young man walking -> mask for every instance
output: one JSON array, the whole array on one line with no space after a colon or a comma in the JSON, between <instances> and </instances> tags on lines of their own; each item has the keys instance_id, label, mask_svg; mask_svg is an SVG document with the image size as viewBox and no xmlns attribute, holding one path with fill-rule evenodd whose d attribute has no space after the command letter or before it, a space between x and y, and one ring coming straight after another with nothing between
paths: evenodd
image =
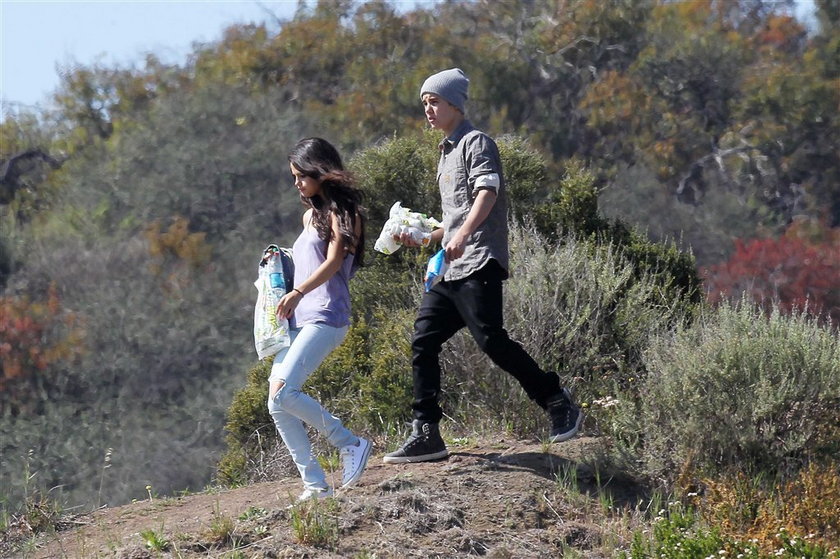
<instances>
[{"instance_id":1,"label":"young man walking","mask_svg":"<svg viewBox=\"0 0 840 559\"><path fill-rule=\"evenodd\" d=\"M520 344L510 339L503 325L502 281L508 277L507 197L498 149L492 138L473 127L464 115L469 81L460 69L454 68L430 76L421 87L420 94L427 122L446 136L439 145L441 156L437 168L443 215L443 227L432 232L432 241L442 243L449 266L443 279L424 295L415 323L412 343L413 393L414 397L412 433L402 447L384 457L386 463L420 462L441 459L449 455L438 426L443 413L438 403L441 381L439 354L443 344L465 325L482 350L502 369L515 377L530 398L547 411L551 421L550 442L566 441L578 432L583 416L567 389L561 387L556 373L543 371ZM409 246L415 244L405 236L400 241Z\"/></svg>"}]
</instances>

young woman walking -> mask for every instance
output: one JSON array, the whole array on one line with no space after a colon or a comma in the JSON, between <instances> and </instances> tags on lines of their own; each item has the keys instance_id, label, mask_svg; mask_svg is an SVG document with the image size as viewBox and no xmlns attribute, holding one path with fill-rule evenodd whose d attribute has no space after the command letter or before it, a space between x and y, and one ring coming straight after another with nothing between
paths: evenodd
<instances>
[{"instance_id":1,"label":"young woman walking","mask_svg":"<svg viewBox=\"0 0 840 559\"><path fill-rule=\"evenodd\" d=\"M364 218L360 190L355 188L351 175L344 170L339 153L328 141L318 138L300 140L289 156L290 171L306 209L303 218L303 230L293 245L294 287L278 302L277 315L287 318L294 316L294 328L290 329L291 345L276 355L269 379L268 408L279 434L294 460L304 483L304 490L298 500L327 497L334 494L324 472L313 454L305 423L321 432L332 445L339 449L343 468L342 487L350 487L360 478L372 450L371 442L353 434L317 401L300 390L306 379L343 340L349 328L351 314L349 284L357 267L362 264L364 247Z\"/></svg>"}]
</instances>

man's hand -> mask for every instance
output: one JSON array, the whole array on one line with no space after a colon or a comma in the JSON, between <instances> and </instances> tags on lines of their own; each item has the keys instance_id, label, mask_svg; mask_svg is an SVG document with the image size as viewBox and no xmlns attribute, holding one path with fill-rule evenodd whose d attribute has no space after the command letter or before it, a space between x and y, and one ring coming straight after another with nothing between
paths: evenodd
<instances>
[{"instance_id":1,"label":"man's hand","mask_svg":"<svg viewBox=\"0 0 840 559\"><path fill-rule=\"evenodd\" d=\"M462 229L458 229L460 230L450 239L445 248L446 261L451 262L463 256L467 243L467 236L462 233Z\"/></svg>"},{"instance_id":2,"label":"man's hand","mask_svg":"<svg viewBox=\"0 0 840 559\"><path fill-rule=\"evenodd\" d=\"M418 247L422 245L418 244L409 233L400 233L402 234L392 236L394 240L400 242L403 246L408 247Z\"/></svg>"},{"instance_id":3,"label":"man's hand","mask_svg":"<svg viewBox=\"0 0 840 559\"><path fill-rule=\"evenodd\" d=\"M416 242L409 233L402 233L402 234L392 236L393 240L400 242L403 246L410 247L419 247L422 245ZM444 231L442 228L436 228L431 233L430 244L436 244L441 242L443 237Z\"/></svg>"},{"instance_id":4,"label":"man's hand","mask_svg":"<svg viewBox=\"0 0 840 559\"><path fill-rule=\"evenodd\" d=\"M470 236L486 219L495 203L497 196L494 190L481 189L478 193L468 214L466 219L459 229L452 237L444 248L446 252L446 261L451 262L463 256Z\"/></svg>"}]
</instances>

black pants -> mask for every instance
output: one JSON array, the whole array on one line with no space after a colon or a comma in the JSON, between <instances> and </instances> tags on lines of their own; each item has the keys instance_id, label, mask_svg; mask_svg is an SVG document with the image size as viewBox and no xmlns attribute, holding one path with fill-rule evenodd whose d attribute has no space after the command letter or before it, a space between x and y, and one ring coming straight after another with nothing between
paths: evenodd
<instances>
[{"instance_id":1,"label":"black pants","mask_svg":"<svg viewBox=\"0 0 840 559\"><path fill-rule=\"evenodd\" d=\"M465 279L450 282L442 281L424 295L414 326L414 335L412 340L414 397L413 408L415 418L427 422L438 423L443 413L437 401L441 385L441 372L439 357L443 344L465 325L479 346L497 366L515 377L530 398L544 409L546 400L560 391L559 378L555 373L543 371L520 344L510 339L503 325L502 282L505 272L494 259L488 265Z\"/></svg>"}]
</instances>

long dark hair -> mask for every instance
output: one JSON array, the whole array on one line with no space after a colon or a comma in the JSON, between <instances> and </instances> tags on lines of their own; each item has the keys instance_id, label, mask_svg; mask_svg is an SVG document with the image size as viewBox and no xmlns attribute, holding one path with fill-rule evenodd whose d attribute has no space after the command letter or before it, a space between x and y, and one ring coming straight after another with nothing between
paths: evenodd
<instances>
[{"instance_id":1,"label":"long dark hair","mask_svg":"<svg viewBox=\"0 0 840 559\"><path fill-rule=\"evenodd\" d=\"M306 138L298 142L289 155L288 160L301 174L321 181L321 195L310 198L300 196L304 204L313 209L313 225L322 241L330 242L332 235L331 213L337 217L340 237L347 248L354 251L354 266L363 265L365 237L365 210L362 205L363 192L355 187L354 177L345 170L338 152L335 147L322 138ZM355 233L356 218L361 220L360 233L357 239Z\"/></svg>"}]
</instances>

